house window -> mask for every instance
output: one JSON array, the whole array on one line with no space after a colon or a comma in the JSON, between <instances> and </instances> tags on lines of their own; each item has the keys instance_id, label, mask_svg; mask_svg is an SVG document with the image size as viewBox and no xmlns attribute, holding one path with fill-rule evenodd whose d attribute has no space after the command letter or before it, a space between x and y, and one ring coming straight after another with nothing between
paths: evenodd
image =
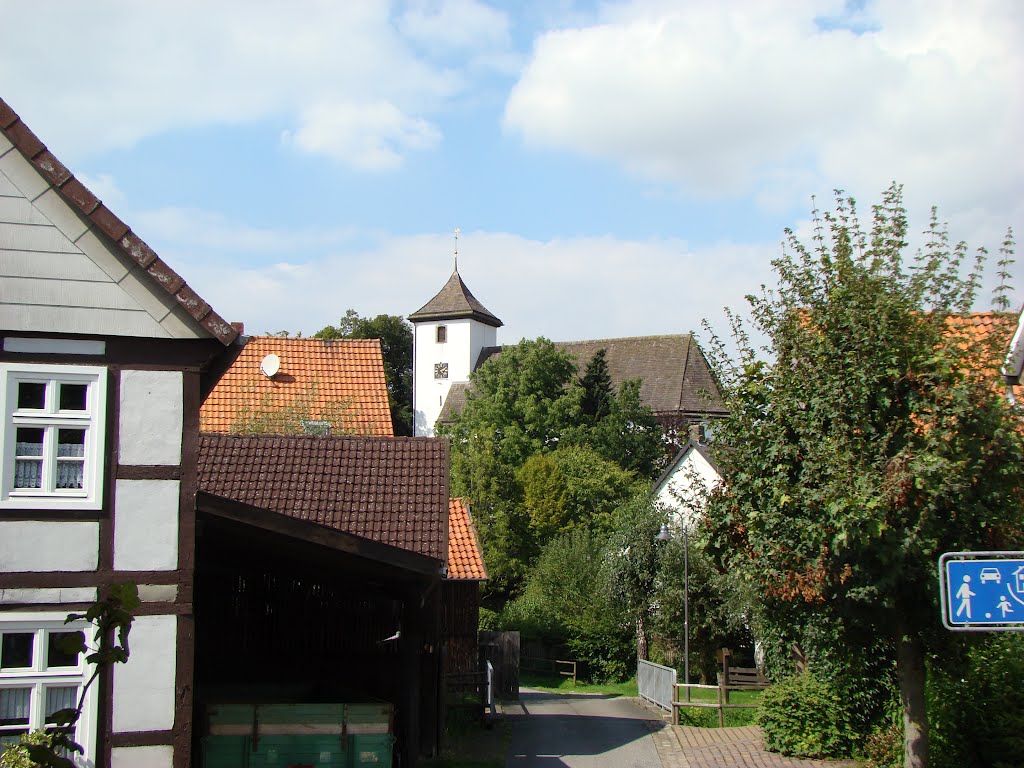
<instances>
[{"instance_id":1,"label":"house window","mask_svg":"<svg viewBox=\"0 0 1024 768\"><path fill-rule=\"evenodd\" d=\"M0 753L8 743L18 743L20 735L55 726L53 715L61 710L77 707L89 670L80 653L68 652L62 641L89 629L89 625L83 622L65 625L64 614L24 614L5 614L0 626ZM86 755L75 758L84 765L94 763L95 697L90 689L72 738L84 747Z\"/></svg>"},{"instance_id":2,"label":"house window","mask_svg":"<svg viewBox=\"0 0 1024 768\"><path fill-rule=\"evenodd\" d=\"M438 325L436 328L436 342L440 344L447 342L447 325Z\"/></svg>"},{"instance_id":3,"label":"house window","mask_svg":"<svg viewBox=\"0 0 1024 768\"><path fill-rule=\"evenodd\" d=\"M0 484L0 508L36 509L40 508L97 509L101 504L103 452L103 414L106 397L106 369L98 367L0 364L0 400L5 421L2 446L2 480Z\"/></svg>"}]
</instances>

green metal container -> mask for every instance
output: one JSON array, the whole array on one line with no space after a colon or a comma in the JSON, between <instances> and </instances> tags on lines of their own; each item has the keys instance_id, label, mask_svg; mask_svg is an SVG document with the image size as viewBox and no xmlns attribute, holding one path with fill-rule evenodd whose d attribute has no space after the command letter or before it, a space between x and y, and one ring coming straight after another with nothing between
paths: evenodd
<instances>
[{"instance_id":1,"label":"green metal container","mask_svg":"<svg viewBox=\"0 0 1024 768\"><path fill-rule=\"evenodd\" d=\"M392 707L388 704L235 704L213 705L208 708L209 732L203 740L203 768L292 768L296 766L319 768L347 768L366 765L387 768L391 765L394 740L392 736Z\"/></svg>"}]
</instances>

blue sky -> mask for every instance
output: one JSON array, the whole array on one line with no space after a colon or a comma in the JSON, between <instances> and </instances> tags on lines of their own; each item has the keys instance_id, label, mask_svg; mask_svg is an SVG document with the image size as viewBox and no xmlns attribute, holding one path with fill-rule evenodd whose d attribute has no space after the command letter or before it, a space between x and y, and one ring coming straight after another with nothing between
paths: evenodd
<instances>
[{"instance_id":1,"label":"blue sky","mask_svg":"<svg viewBox=\"0 0 1024 768\"><path fill-rule=\"evenodd\" d=\"M771 264L786 226L805 232L812 194L825 203L836 186L849 190L866 211L892 179L903 183L913 226L921 230L934 203L956 239L996 249L1008 225L1020 233L1024 219L1024 53L1024 6L1015 0L843 2L839 0L632 0L619 2L436 0L271 3L218 0L56 2L37 4L0 0L0 93L51 149L224 316L245 322L249 334L285 329L310 334L353 308L363 315L412 313L433 296L452 271L453 228L461 227L459 270L478 298L505 322L501 341L543 335L558 340L696 331L704 318L724 329L723 306L743 309L743 296L772 281Z\"/></svg>"}]
</instances>

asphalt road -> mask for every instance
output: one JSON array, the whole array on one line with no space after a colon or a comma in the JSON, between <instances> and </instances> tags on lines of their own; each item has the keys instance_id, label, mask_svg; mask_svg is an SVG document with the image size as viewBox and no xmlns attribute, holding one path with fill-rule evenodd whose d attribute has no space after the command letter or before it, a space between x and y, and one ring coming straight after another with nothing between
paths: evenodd
<instances>
[{"instance_id":1,"label":"asphalt road","mask_svg":"<svg viewBox=\"0 0 1024 768\"><path fill-rule=\"evenodd\" d=\"M563 765L572 768L662 768L647 722L653 719L651 713L627 699L578 694L555 694L520 690L520 704L504 706L504 713L512 721L512 736L506 762L507 768L556 768Z\"/></svg>"}]
</instances>

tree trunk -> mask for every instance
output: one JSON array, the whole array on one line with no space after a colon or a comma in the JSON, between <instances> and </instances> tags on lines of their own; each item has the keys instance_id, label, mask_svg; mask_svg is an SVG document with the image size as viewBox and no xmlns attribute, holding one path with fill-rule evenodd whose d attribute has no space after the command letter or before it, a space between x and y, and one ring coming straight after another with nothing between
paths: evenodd
<instances>
[{"instance_id":1,"label":"tree trunk","mask_svg":"<svg viewBox=\"0 0 1024 768\"><path fill-rule=\"evenodd\" d=\"M637 619L636 624L637 648L637 659L646 661L649 660L649 646L646 627L643 614L640 614Z\"/></svg>"},{"instance_id":2,"label":"tree trunk","mask_svg":"<svg viewBox=\"0 0 1024 768\"><path fill-rule=\"evenodd\" d=\"M927 768L929 761L929 740L925 693L925 679L924 648L921 638L907 629L901 622L898 626L897 651L897 668L902 708L904 732L904 768Z\"/></svg>"}]
</instances>

